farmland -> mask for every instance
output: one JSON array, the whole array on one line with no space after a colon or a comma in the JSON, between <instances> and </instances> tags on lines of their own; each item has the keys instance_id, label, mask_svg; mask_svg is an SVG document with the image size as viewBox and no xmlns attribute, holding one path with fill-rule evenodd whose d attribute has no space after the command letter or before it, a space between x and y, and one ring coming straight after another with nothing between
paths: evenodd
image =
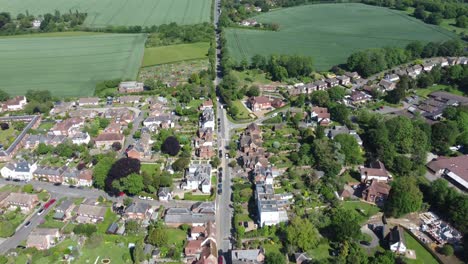
<instances>
[{"instance_id":1,"label":"farmland","mask_svg":"<svg viewBox=\"0 0 468 264\"><path fill-rule=\"evenodd\" d=\"M192 24L204 22L209 22L210 18L211 4L211 0L136 0L132 1L120 0L103 0L99 1L89 0L66 0L58 2L53 0L26 0L22 1L0 0L0 5L3 11L11 12L14 17L19 13L23 13L28 12L33 15L42 15L46 13L52 13L57 10L63 13L77 10L88 14L84 24L89 27L124 26L148 26L166 24L173 22L180 24Z\"/></svg>"},{"instance_id":2,"label":"farmland","mask_svg":"<svg viewBox=\"0 0 468 264\"><path fill-rule=\"evenodd\" d=\"M118 78L129 79L136 78L143 56L145 36L141 34L103 34L97 35L69 36L65 37L17 38L0 38L0 78L2 82L2 89L12 95L25 94L27 90L33 89L38 90L50 90L55 96L88 96L94 94L95 84L99 81Z\"/></svg>"},{"instance_id":3,"label":"farmland","mask_svg":"<svg viewBox=\"0 0 468 264\"><path fill-rule=\"evenodd\" d=\"M151 66L161 64L171 63L188 60L201 59L206 58L209 46L209 43L205 42L199 42L201 43L183 44L166 46L154 47L146 48L145 50L142 67Z\"/></svg>"},{"instance_id":4,"label":"farmland","mask_svg":"<svg viewBox=\"0 0 468 264\"><path fill-rule=\"evenodd\" d=\"M326 70L334 65L346 62L347 57L352 53L362 49L389 46L403 47L412 41L419 40L424 42L435 41L442 41L457 37L454 34L440 27L429 25L411 17L405 13L385 8L359 4L318 4L281 9L254 17L258 22L279 24L279 32L272 31L232 28L227 30L226 35L228 43L228 48L235 59L239 61L244 58L248 59L257 54L267 55L274 54L296 54L312 56L317 69Z\"/></svg>"}]
</instances>

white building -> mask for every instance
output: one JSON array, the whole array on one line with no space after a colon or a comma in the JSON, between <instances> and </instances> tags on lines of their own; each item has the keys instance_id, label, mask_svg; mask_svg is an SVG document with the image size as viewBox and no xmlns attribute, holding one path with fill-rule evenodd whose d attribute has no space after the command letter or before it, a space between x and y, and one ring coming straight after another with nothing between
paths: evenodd
<instances>
[{"instance_id":1,"label":"white building","mask_svg":"<svg viewBox=\"0 0 468 264\"><path fill-rule=\"evenodd\" d=\"M41 20L35 19L34 21L33 19L32 26L32 27L36 29L39 28L42 22Z\"/></svg>"},{"instance_id":2,"label":"white building","mask_svg":"<svg viewBox=\"0 0 468 264\"><path fill-rule=\"evenodd\" d=\"M389 246L391 251L400 254L405 254L407 249L406 245L405 244L404 231L400 226L396 226L390 231L389 236Z\"/></svg>"},{"instance_id":3,"label":"white building","mask_svg":"<svg viewBox=\"0 0 468 264\"><path fill-rule=\"evenodd\" d=\"M203 110L200 122L200 127L204 129L206 129L211 128L214 132L215 128L215 121L214 112L212 108L207 108Z\"/></svg>"},{"instance_id":4,"label":"white building","mask_svg":"<svg viewBox=\"0 0 468 264\"><path fill-rule=\"evenodd\" d=\"M186 182L182 185L183 189L190 190L195 190L200 189L204 193L210 194L211 190L211 165L207 164L200 164L198 165L191 165L186 171L185 178Z\"/></svg>"},{"instance_id":5,"label":"white building","mask_svg":"<svg viewBox=\"0 0 468 264\"><path fill-rule=\"evenodd\" d=\"M88 144L89 143L91 139L89 134L86 132L81 132L76 134L75 134L72 139L72 143L78 145L84 144Z\"/></svg>"},{"instance_id":6,"label":"white building","mask_svg":"<svg viewBox=\"0 0 468 264\"><path fill-rule=\"evenodd\" d=\"M386 169L383 163L379 161L375 161L377 162L371 162L370 167L366 167L362 166L359 169L361 176L361 181L365 182L366 181L372 180L383 181L389 181L392 177L392 176Z\"/></svg>"},{"instance_id":7,"label":"white building","mask_svg":"<svg viewBox=\"0 0 468 264\"><path fill-rule=\"evenodd\" d=\"M30 164L29 163L25 161L20 161L22 162L12 163L7 163L0 171L0 173L4 179L5 178L16 180L25 181L29 181L33 179L33 172L37 169L37 165L36 163Z\"/></svg>"}]
</instances>

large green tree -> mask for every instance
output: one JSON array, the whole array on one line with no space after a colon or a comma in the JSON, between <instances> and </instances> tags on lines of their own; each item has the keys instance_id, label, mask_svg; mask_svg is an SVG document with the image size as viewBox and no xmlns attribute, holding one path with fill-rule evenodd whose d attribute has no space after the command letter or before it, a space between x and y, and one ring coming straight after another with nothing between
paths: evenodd
<instances>
[{"instance_id":1,"label":"large green tree","mask_svg":"<svg viewBox=\"0 0 468 264\"><path fill-rule=\"evenodd\" d=\"M294 247L296 247L305 252L314 248L318 245L320 239L319 234L317 230L311 222L307 219L299 217L294 217L289 224L286 229L286 235L288 243Z\"/></svg>"},{"instance_id":2,"label":"large green tree","mask_svg":"<svg viewBox=\"0 0 468 264\"><path fill-rule=\"evenodd\" d=\"M406 214L420 210L422 205L422 200L423 196L418 186L417 186L415 178L409 177L401 177L393 182L389 195L387 202L385 204L385 211L387 215L396 217L400 217Z\"/></svg>"},{"instance_id":3,"label":"large green tree","mask_svg":"<svg viewBox=\"0 0 468 264\"><path fill-rule=\"evenodd\" d=\"M361 149L355 137L351 135L347 134L340 134L336 136L335 135L334 141L339 143L340 145L340 150L345 156L345 162L349 165L360 164L364 161L361 153Z\"/></svg>"},{"instance_id":4,"label":"large green tree","mask_svg":"<svg viewBox=\"0 0 468 264\"><path fill-rule=\"evenodd\" d=\"M279 252L273 251L271 252L267 252L265 258L265 263L272 264L286 264L286 259L284 255Z\"/></svg>"},{"instance_id":5,"label":"large green tree","mask_svg":"<svg viewBox=\"0 0 468 264\"><path fill-rule=\"evenodd\" d=\"M104 157L94 166L93 173L93 183L95 187L100 189L104 189L105 185L105 181L112 166L115 161L115 159L110 157Z\"/></svg>"},{"instance_id":6,"label":"large green tree","mask_svg":"<svg viewBox=\"0 0 468 264\"><path fill-rule=\"evenodd\" d=\"M360 229L359 221L357 213L349 209L342 208L338 208L333 210L331 216L331 223L329 227L329 230L332 236L335 241L340 241L351 240L359 238L360 234L361 234Z\"/></svg>"}]
</instances>

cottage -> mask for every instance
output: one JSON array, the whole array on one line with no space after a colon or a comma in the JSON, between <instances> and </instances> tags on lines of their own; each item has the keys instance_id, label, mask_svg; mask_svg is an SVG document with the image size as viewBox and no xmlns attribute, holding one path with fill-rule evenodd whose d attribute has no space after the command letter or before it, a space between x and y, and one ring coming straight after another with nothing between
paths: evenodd
<instances>
[{"instance_id":1,"label":"cottage","mask_svg":"<svg viewBox=\"0 0 468 264\"><path fill-rule=\"evenodd\" d=\"M265 260L265 252L263 248L262 248L257 249L235 250L231 250L231 254L232 264L243 264L247 263L256 264L263 264Z\"/></svg>"},{"instance_id":2,"label":"cottage","mask_svg":"<svg viewBox=\"0 0 468 264\"><path fill-rule=\"evenodd\" d=\"M35 247L39 250L45 250L50 248L50 247L55 245L60 237L59 229L57 228L37 228L30 233L27 240L26 245L29 248Z\"/></svg>"},{"instance_id":3,"label":"cottage","mask_svg":"<svg viewBox=\"0 0 468 264\"><path fill-rule=\"evenodd\" d=\"M76 221L79 223L95 223L104 220L104 217L106 213L107 209L106 207L90 204L81 204L78 209L77 212L77 216Z\"/></svg>"},{"instance_id":4,"label":"cottage","mask_svg":"<svg viewBox=\"0 0 468 264\"><path fill-rule=\"evenodd\" d=\"M4 102L2 107L3 111L18 111L23 110L27 103L27 100L25 96L15 96L15 97L10 99L5 102Z\"/></svg>"},{"instance_id":5,"label":"cottage","mask_svg":"<svg viewBox=\"0 0 468 264\"><path fill-rule=\"evenodd\" d=\"M33 179L33 173L37 168L37 164L35 163L29 163L25 161L21 161L17 162L11 162L6 164L0 171L0 173L3 178L15 180L25 181L29 181Z\"/></svg>"},{"instance_id":6,"label":"cottage","mask_svg":"<svg viewBox=\"0 0 468 264\"><path fill-rule=\"evenodd\" d=\"M173 194L172 190L168 187L160 187L158 191L158 195L159 201L167 201L172 200L172 196Z\"/></svg>"},{"instance_id":7,"label":"cottage","mask_svg":"<svg viewBox=\"0 0 468 264\"><path fill-rule=\"evenodd\" d=\"M198 165L192 165L186 170L185 177L185 181L182 185L183 189L190 190L196 190L201 189L202 192L209 194L211 191L211 165L207 164L200 164Z\"/></svg>"},{"instance_id":8,"label":"cottage","mask_svg":"<svg viewBox=\"0 0 468 264\"><path fill-rule=\"evenodd\" d=\"M19 207L23 212L29 212L34 209L39 200L38 196L36 194L16 193L11 193L3 200L3 205L8 207L13 208Z\"/></svg>"},{"instance_id":9,"label":"cottage","mask_svg":"<svg viewBox=\"0 0 468 264\"><path fill-rule=\"evenodd\" d=\"M128 81L126 82L121 82L119 85L118 89L119 93L130 93L143 92L144 90L144 84L140 82L132 81Z\"/></svg>"},{"instance_id":10,"label":"cottage","mask_svg":"<svg viewBox=\"0 0 468 264\"><path fill-rule=\"evenodd\" d=\"M397 253L398 254L405 254L407 249L404 235L404 231L402 227L400 226L396 226L389 232L388 239L389 249L393 252Z\"/></svg>"},{"instance_id":11,"label":"cottage","mask_svg":"<svg viewBox=\"0 0 468 264\"><path fill-rule=\"evenodd\" d=\"M95 106L99 105L99 98L97 97L90 97L86 98L79 98L78 103L79 106Z\"/></svg>"},{"instance_id":12,"label":"cottage","mask_svg":"<svg viewBox=\"0 0 468 264\"><path fill-rule=\"evenodd\" d=\"M440 157L429 162L427 166L431 172L438 176L443 176L449 179L453 182L459 187L463 190L468 190L468 155L463 155L456 157Z\"/></svg>"},{"instance_id":13,"label":"cottage","mask_svg":"<svg viewBox=\"0 0 468 264\"><path fill-rule=\"evenodd\" d=\"M361 91L354 90L348 98L349 102L348 103L350 104L357 105L368 102L369 101L373 98L368 94Z\"/></svg>"},{"instance_id":14,"label":"cottage","mask_svg":"<svg viewBox=\"0 0 468 264\"><path fill-rule=\"evenodd\" d=\"M325 82L321 80L319 80L315 82L314 83L317 88L317 90L325 90L328 86L329 85Z\"/></svg>"},{"instance_id":15,"label":"cottage","mask_svg":"<svg viewBox=\"0 0 468 264\"><path fill-rule=\"evenodd\" d=\"M345 72L344 75L354 80L360 79L361 78L359 74L356 72Z\"/></svg>"},{"instance_id":16,"label":"cottage","mask_svg":"<svg viewBox=\"0 0 468 264\"><path fill-rule=\"evenodd\" d=\"M133 203L125 209L125 216L129 219L133 219L144 220L147 216L148 212L150 211L151 207L149 204L145 203Z\"/></svg>"},{"instance_id":17,"label":"cottage","mask_svg":"<svg viewBox=\"0 0 468 264\"><path fill-rule=\"evenodd\" d=\"M384 181L388 181L392 179L392 178L391 174L387 171L383 163L379 161L375 161L370 163L370 167L366 167L362 166L359 169L361 176L361 181L364 182L371 180Z\"/></svg>"},{"instance_id":18,"label":"cottage","mask_svg":"<svg viewBox=\"0 0 468 264\"><path fill-rule=\"evenodd\" d=\"M247 104L252 111L257 111L268 110L272 108L271 102L269 97L263 96L253 96L255 97L250 97L247 102Z\"/></svg>"},{"instance_id":19,"label":"cottage","mask_svg":"<svg viewBox=\"0 0 468 264\"><path fill-rule=\"evenodd\" d=\"M387 198L389 194L391 187L387 183L383 182L379 182L375 180L371 180L371 184L365 187L365 188L362 192L362 198L366 201L372 203L379 204L377 205L382 205L383 203Z\"/></svg>"},{"instance_id":20,"label":"cottage","mask_svg":"<svg viewBox=\"0 0 468 264\"><path fill-rule=\"evenodd\" d=\"M110 149L114 143L119 142L123 147L125 138L124 135L116 133L102 133L97 137L95 139L95 144L97 148Z\"/></svg>"}]
</instances>

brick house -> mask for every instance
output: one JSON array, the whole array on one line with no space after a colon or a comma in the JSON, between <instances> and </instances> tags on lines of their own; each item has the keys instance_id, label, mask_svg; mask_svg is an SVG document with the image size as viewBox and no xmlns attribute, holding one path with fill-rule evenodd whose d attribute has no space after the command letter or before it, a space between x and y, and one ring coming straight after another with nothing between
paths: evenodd
<instances>
[{"instance_id":1,"label":"brick house","mask_svg":"<svg viewBox=\"0 0 468 264\"><path fill-rule=\"evenodd\" d=\"M117 133L102 133L95 138L95 143L97 148L109 149L111 148L113 143L118 142L122 145L123 147L125 138L124 135Z\"/></svg>"},{"instance_id":2,"label":"brick house","mask_svg":"<svg viewBox=\"0 0 468 264\"><path fill-rule=\"evenodd\" d=\"M133 81L129 81L127 82L121 82L119 85L118 89L119 93L130 93L143 92L144 90L144 84L140 82Z\"/></svg>"},{"instance_id":3,"label":"brick house","mask_svg":"<svg viewBox=\"0 0 468 264\"><path fill-rule=\"evenodd\" d=\"M267 110L272 108L271 102L269 97L263 96L258 96L256 97L250 97L247 102L247 104L252 111L256 111Z\"/></svg>"}]
</instances>

